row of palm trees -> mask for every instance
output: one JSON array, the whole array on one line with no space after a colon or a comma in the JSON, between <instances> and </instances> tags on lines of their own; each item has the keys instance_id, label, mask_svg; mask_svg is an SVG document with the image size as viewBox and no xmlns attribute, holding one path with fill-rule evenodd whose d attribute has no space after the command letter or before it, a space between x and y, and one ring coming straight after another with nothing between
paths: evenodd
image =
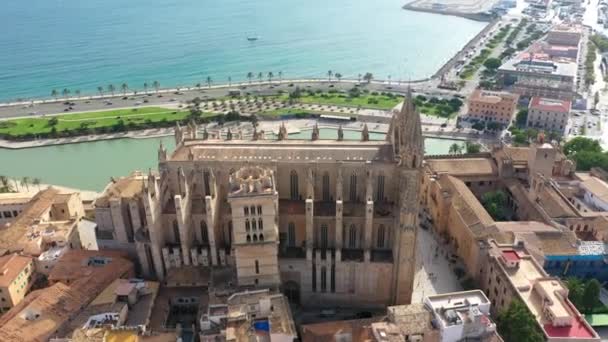
<instances>
[{"instance_id":1,"label":"row of palm trees","mask_svg":"<svg viewBox=\"0 0 608 342\"><path fill-rule=\"evenodd\" d=\"M0 175L0 193L7 193L12 192L19 191L24 188L29 192L29 185L37 186L38 190L40 190L41 180L38 178L32 178L25 176L19 181L13 180L11 185L11 180L6 176Z\"/></svg>"},{"instance_id":2,"label":"row of palm trees","mask_svg":"<svg viewBox=\"0 0 608 342\"><path fill-rule=\"evenodd\" d=\"M113 83L106 86L108 87L98 86L97 90L100 96L104 96L104 92L110 93L113 97L117 89ZM257 73L257 78L260 83L264 81L265 75L269 83L275 78L275 74L271 71L266 74L266 75L262 72ZM143 83L144 92L147 93L150 86L154 88L157 94L160 88L160 81L154 81L151 85L146 82ZM339 83L343 76L343 74L329 70L327 71L328 81L331 82L333 76ZM358 83L362 79L369 83L370 83L374 75L368 72L364 74L358 74ZM122 83L120 87L124 97L129 89L129 85L126 83ZM68 98L72 91L65 87L61 92L61 94L64 98ZM248 72L246 77L251 85L253 79L256 78L256 74L252 72ZM213 82L211 76L206 76L206 86L210 88ZM51 96L57 99L60 93L57 89L52 89ZM277 74L279 81L282 81L284 72L280 71ZM80 96L81 92L78 89L73 92L78 98ZM228 80L229 87L232 85L232 79L229 75ZM198 83L195 86L200 89L202 84ZM390 74L388 77L390 84Z\"/></svg>"}]
</instances>

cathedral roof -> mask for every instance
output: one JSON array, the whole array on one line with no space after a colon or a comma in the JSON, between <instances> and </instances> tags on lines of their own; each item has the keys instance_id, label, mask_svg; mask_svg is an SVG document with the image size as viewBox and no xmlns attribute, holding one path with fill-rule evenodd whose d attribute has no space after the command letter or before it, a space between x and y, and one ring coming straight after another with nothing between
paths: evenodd
<instances>
[{"instance_id":1,"label":"cathedral roof","mask_svg":"<svg viewBox=\"0 0 608 342\"><path fill-rule=\"evenodd\" d=\"M296 140L259 140L255 141L245 140L196 140L188 141L177 149L170 158L171 161L184 161L188 160L189 153L192 152L193 160L220 161L260 161L307 162L334 162L338 161L351 162L363 162L370 161L393 162L393 149L391 144L385 141L345 141L323 140L310 141Z\"/></svg>"}]
</instances>

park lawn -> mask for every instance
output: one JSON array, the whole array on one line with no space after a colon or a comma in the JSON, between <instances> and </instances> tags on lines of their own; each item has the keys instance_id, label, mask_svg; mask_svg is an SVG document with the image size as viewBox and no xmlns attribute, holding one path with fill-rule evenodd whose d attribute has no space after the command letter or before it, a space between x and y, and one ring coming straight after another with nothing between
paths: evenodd
<instances>
[{"instance_id":1,"label":"park lawn","mask_svg":"<svg viewBox=\"0 0 608 342\"><path fill-rule=\"evenodd\" d=\"M350 97L344 94L332 94L324 93L322 94L308 95L310 94L303 95L297 100L301 103L317 104L343 106L347 106L373 109L390 110L400 102L402 101L402 97L391 97L383 95L361 95L357 97ZM285 95L282 99L287 99L289 95Z\"/></svg>"},{"instance_id":2,"label":"park lawn","mask_svg":"<svg viewBox=\"0 0 608 342\"><path fill-rule=\"evenodd\" d=\"M339 116L348 116L348 117L356 115L355 113L350 113L345 107L343 112L337 111L330 111L310 110L295 108L278 108L280 109L271 110L260 113L261 116L273 117L287 115L296 115L319 114L323 114Z\"/></svg>"},{"instance_id":3,"label":"park lawn","mask_svg":"<svg viewBox=\"0 0 608 342\"><path fill-rule=\"evenodd\" d=\"M34 134L49 133L53 127L49 123L50 118L55 118L58 120L55 126L56 131L70 131L85 128L92 128L111 127L122 120L125 125L149 123L164 121L173 121L184 120L189 114L189 112L157 107L141 107L143 108L124 109L93 112L87 112L41 117L17 119L4 121L0 121L0 134L8 134L14 136L18 136L28 134ZM203 116L211 116L212 114L204 113Z\"/></svg>"}]
</instances>

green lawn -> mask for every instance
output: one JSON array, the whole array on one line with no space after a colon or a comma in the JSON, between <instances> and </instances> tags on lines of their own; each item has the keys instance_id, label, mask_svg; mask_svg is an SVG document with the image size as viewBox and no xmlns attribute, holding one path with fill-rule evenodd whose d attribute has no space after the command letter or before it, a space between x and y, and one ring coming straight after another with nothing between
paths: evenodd
<instances>
[{"instance_id":1,"label":"green lawn","mask_svg":"<svg viewBox=\"0 0 608 342\"><path fill-rule=\"evenodd\" d=\"M139 108L78 113L32 118L27 118L4 121L0 121L0 134L6 134L14 136L18 136L28 134L36 134L48 133L52 130L51 120L57 119L55 126L56 131L71 131L86 128L90 129L94 128L111 127L122 121L125 125L133 125L163 121L169 121L169 122L186 119L190 112L157 107L143 107ZM212 114L202 114L208 116Z\"/></svg>"},{"instance_id":2,"label":"green lawn","mask_svg":"<svg viewBox=\"0 0 608 342\"><path fill-rule=\"evenodd\" d=\"M397 96L392 97L384 95L377 95L363 94L357 97L350 97L344 94L337 94L322 93L313 95L307 94L303 94L298 100L299 103L315 104L359 107L363 108L389 110L391 109L404 99ZM289 95L284 95L281 99L287 99Z\"/></svg>"},{"instance_id":3,"label":"green lawn","mask_svg":"<svg viewBox=\"0 0 608 342\"><path fill-rule=\"evenodd\" d=\"M266 116L270 117L286 115L296 115L319 114L323 114L339 116L346 116L350 117L352 116L356 116L356 113L351 113L347 108L343 108L343 112L337 111L330 111L310 110L295 108L282 108L278 109L265 111L260 114L262 116Z\"/></svg>"}]
</instances>

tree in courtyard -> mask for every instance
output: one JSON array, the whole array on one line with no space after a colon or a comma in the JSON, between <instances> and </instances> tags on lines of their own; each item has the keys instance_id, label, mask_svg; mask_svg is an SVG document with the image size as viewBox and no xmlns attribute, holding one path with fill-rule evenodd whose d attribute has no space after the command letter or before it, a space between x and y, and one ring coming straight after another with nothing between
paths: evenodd
<instances>
[{"instance_id":1,"label":"tree in courtyard","mask_svg":"<svg viewBox=\"0 0 608 342\"><path fill-rule=\"evenodd\" d=\"M327 73L328 77L328 81L331 82L331 78L333 74L332 70L328 70Z\"/></svg>"},{"instance_id":2,"label":"tree in courtyard","mask_svg":"<svg viewBox=\"0 0 608 342\"><path fill-rule=\"evenodd\" d=\"M602 150L601 146L598 140L596 140L584 137L575 137L564 144L563 149L564 153L569 156L572 156L580 152L586 151L589 152L601 152Z\"/></svg>"},{"instance_id":3,"label":"tree in courtyard","mask_svg":"<svg viewBox=\"0 0 608 342\"><path fill-rule=\"evenodd\" d=\"M608 170L608 154L604 152L584 151L580 151L573 155L572 157L576 164L577 170L582 171L587 171L594 167L599 167Z\"/></svg>"},{"instance_id":4,"label":"tree in courtyard","mask_svg":"<svg viewBox=\"0 0 608 342\"><path fill-rule=\"evenodd\" d=\"M58 93L56 89L53 89L51 92L51 96L55 98L56 99L58 95Z\"/></svg>"},{"instance_id":5,"label":"tree in courtyard","mask_svg":"<svg viewBox=\"0 0 608 342\"><path fill-rule=\"evenodd\" d=\"M209 76L207 76L206 81L208 88L210 88L212 83L212 78Z\"/></svg>"},{"instance_id":6,"label":"tree in courtyard","mask_svg":"<svg viewBox=\"0 0 608 342\"><path fill-rule=\"evenodd\" d=\"M122 92L123 92L123 96L126 96L126 93L128 89L128 85L127 83L123 83L121 86Z\"/></svg>"},{"instance_id":7,"label":"tree in courtyard","mask_svg":"<svg viewBox=\"0 0 608 342\"><path fill-rule=\"evenodd\" d=\"M520 109L516 115L516 125L519 127L525 127L527 122L528 113L528 109Z\"/></svg>"},{"instance_id":8,"label":"tree in courtyard","mask_svg":"<svg viewBox=\"0 0 608 342\"><path fill-rule=\"evenodd\" d=\"M97 89L98 93L99 91L100 96L103 96L103 88L102 86L98 86Z\"/></svg>"},{"instance_id":9,"label":"tree in courtyard","mask_svg":"<svg viewBox=\"0 0 608 342\"><path fill-rule=\"evenodd\" d=\"M488 122L486 126L488 130L495 131L501 130L502 126L500 123L493 121L489 122Z\"/></svg>"},{"instance_id":10,"label":"tree in courtyard","mask_svg":"<svg viewBox=\"0 0 608 342\"><path fill-rule=\"evenodd\" d=\"M24 176L21 181L22 187L25 186L27 191L29 192L29 184L30 180L29 177L25 176Z\"/></svg>"},{"instance_id":11,"label":"tree in courtyard","mask_svg":"<svg viewBox=\"0 0 608 342\"><path fill-rule=\"evenodd\" d=\"M272 77L273 79L274 75L272 71L269 71L267 75L269 83L273 82L272 81Z\"/></svg>"},{"instance_id":12,"label":"tree in courtyard","mask_svg":"<svg viewBox=\"0 0 608 342\"><path fill-rule=\"evenodd\" d=\"M340 73L335 73L334 75L338 82L340 82L342 77L342 74Z\"/></svg>"},{"instance_id":13,"label":"tree in courtyard","mask_svg":"<svg viewBox=\"0 0 608 342\"><path fill-rule=\"evenodd\" d=\"M449 149L449 153L452 154L461 154L462 152L462 147L461 145L457 143L453 143L450 147Z\"/></svg>"},{"instance_id":14,"label":"tree in courtyard","mask_svg":"<svg viewBox=\"0 0 608 342\"><path fill-rule=\"evenodd\" d=\"M581 312L583 308L582 303L583 294L585 289L585 285L581 279L574 277L570 277L565 280L565 282L568 288L568 297L573 304L574 304Z\"/></svg>"},{"instance_id":15,"label":"tree in courtyard","mask_svg":"<svg viewBox=\"0 0 608 342\"><path fill-rule=\"evenodd\" d=\"M252 79L254 76L253 72L248 72L246 76L248 78L250 85L252 81Z\"/></svg>"},{"instance_id":16,"label":"tree in courtyard","mask_svg":"<svg viewBox=\"0 0 608 342\"><path fill-rule=\"evenodd\" d=\"M482 197L481 202L486 210L494 220L499 221L503 221L507 219L506 215L505 210L507 199L506 194L502 191L499 190L497 191L485 193Z\"/></svg>"},{"instance_id":17,"label":"tree in courtyard","mask_svg":"<svg viewBox=\"0 0 608 342\"><path fill-rule=\"evenodd\" d=\"M520 300L516 299L510 303L508 308L500 313L497 318L497 327L499 333L505 342L540 342L544 341L544 337L538 326L535 318L524 304Z\"/></svg>"},{"instance_id":18,"label":"tree in courtyard","mask_svg":"<svg viewBox=\"0 0 608 342\"><path fill-rule=\"evenodd\" d=\"M114 96L115 88L116 87L112 84L109 84L108 87L107 86L109 92L111 92L112 96Z\"/></svg>"},{"instance_id":19,"label":"tree in courtyard","mask_svg":"<svg viewBox=\"0 0 608 342\"><path fill-rule=\"evenodd\" d=\"M371 82L373 78L373 74L369 72L367 72L363 77L364 80L368 83L370 83Z\"/></svg>"},{"instance_id":20,"label":"tree in courtyard","mask_svg":"<svg viewBox=\"0 0 608 342\"><path fill-rule=\"evenodd\" d=\"M480 131L484 130L486 126L485 123L486 122L480 121L476 122L472 125L473 130L474 129Z\"/></svg>"},{"instance_id":21,"label":"tree in courtyard","mask_svg":"<svg viewBox=\"0 0 608 342\"><path fill-rule=\"evenodd\" d=\"M502 63L500 59L498 58L488 58L484 63L484 65L487 69L494 70L498 69Z\"/></svg>"},{"instance_id":22,"label":"tree in courtyard","mask_svg":"<svg viewBox=\"0 0 608 342\"><path fill-rule=\"evenodd\" d=\"M258 74L258 79L260 83L262 82L263 78L263 74L264 73L260 72Z\"/></svg>"},{"instance_id":23,"label":"tree in courtyard","mask_svg":"<svg viewBox=\"0 0 608 342\"><path fill-rule=\"evenodd\" d=\"M480 153L481 149L481 145L477 143L469 142L471 141L466 141L465 143L465 147L466 153L471 154L476 153Z\"/></svg>"},{"instance_id":24,"label":"tree in courtyard","mask_svg":"<svg viewBox=\"0 0 608 342\"><path fill-rule=\"evenodd\" d=\"M160 85L159 81L154 81L153 84L154 89L155 87L156 93L158 93L160 86Z\"/></svg>"},{"instance_id":25,"label":"tree in courtyard","mask_svg":"<svg viewBox=\"0 0 608 342\"><path fill-rule=\"evenodd\" d=\"M597 304L599 300L600 289L601 287L600 283L595 279L591 279L586 285L582 297L582 303L584 310L586 314L591 314L593 311L593 309Z\"/></svg>"}]
</instances>

